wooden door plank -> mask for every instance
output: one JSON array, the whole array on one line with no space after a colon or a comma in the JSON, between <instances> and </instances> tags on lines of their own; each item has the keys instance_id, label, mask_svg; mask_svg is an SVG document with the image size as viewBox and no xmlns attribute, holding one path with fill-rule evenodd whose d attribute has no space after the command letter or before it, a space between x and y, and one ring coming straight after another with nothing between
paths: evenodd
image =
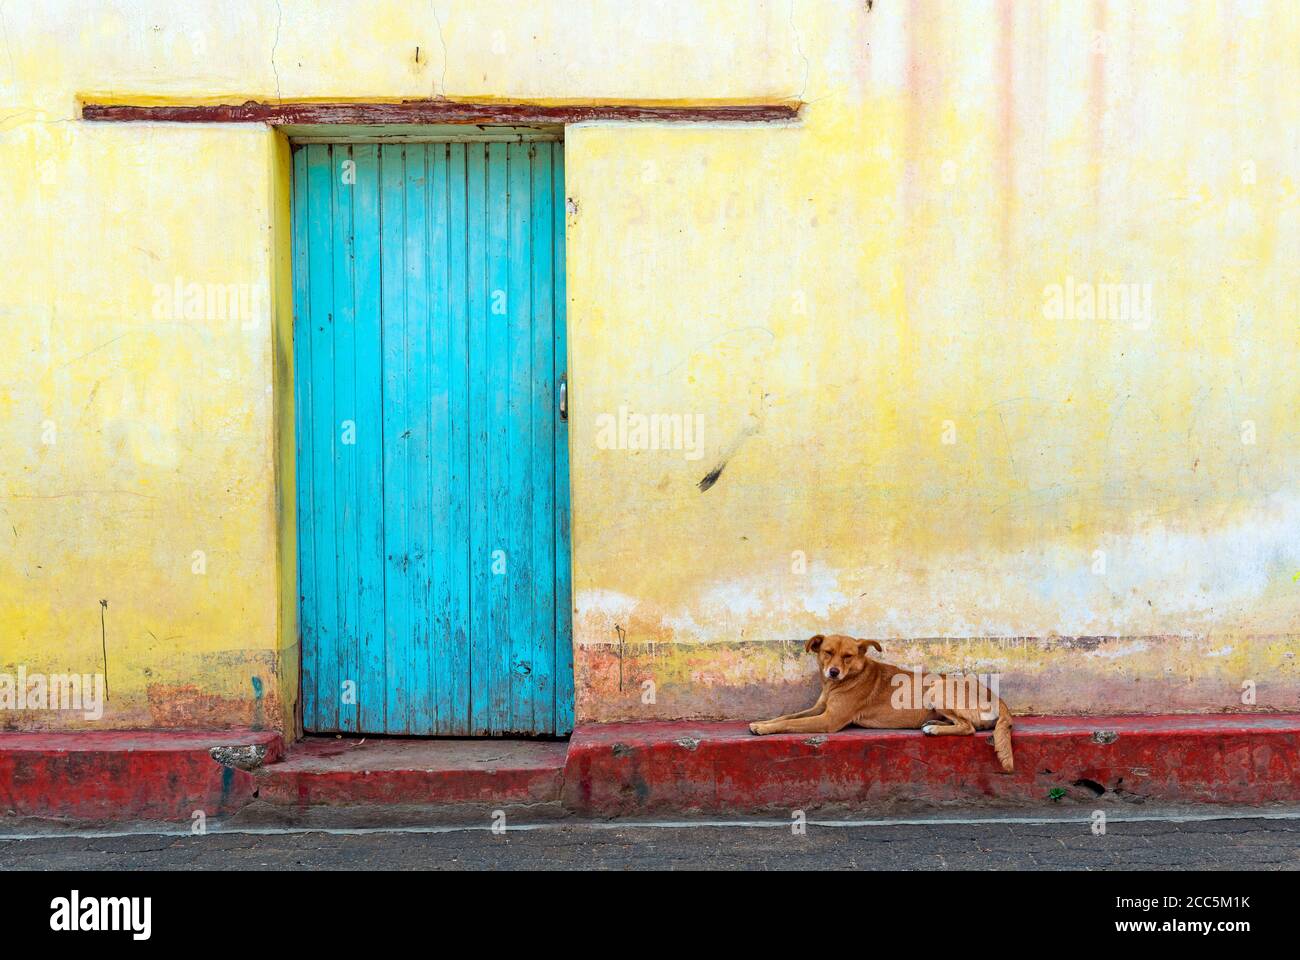
<instances>
[{"instance_id":1,"label":"wooden door plank","mask_svg":"<svg viewBox=\"0 0 1300 960\"><path fill-rule=\"evenodd\" d=\"M359 641L357 667L357 702L360 731L381 732L386 729L385 568L384 518L383 362L381 346L381 316L380 179L378 146L374 144L354 145L355 181L353 187L356 350L355 365L357 412L358 501L357 505Z\"/></svg>"},{"instance_id":2,"label":"wooden door plank","mask_svg":"<svg viewBox=\"0 0 1300 960\"><path fill-rule=\"evenodd\" d=\"M549 733L554 727L555 623L555 456L555 425L558 415L553 376L555 319L553 304L554 230L552 150L550 142L531 145L533 156L530 168L532 250L531 254L532 324L529 340L532 374L532 434L528 441L534 457L528 483L533 492L531 527L534 616L531 629L532 688L530 692L534 730Z\"/></svg>"},{"instance_id":3,"label":"wooden door plank","mask_svg":"<svg viewBox=\"0 0 1300 960\"><path fill-rule=\"evenodd\" d=\"M562 735L572 732L574 720L574 688L572 634L572 610L569 460L567 423L557 421L556 448L556 496L555 527L556 531L555 626L556 671L554 704L556 719L555 733ZM565 188L563 143L552 144L553 154L554 209L555 225L554 244L555 378L557 384L567 373L567 294L565 278L565 219L567 207Z\"/></svg>"},{"instance_id":4,"label":"wooden door plank","mask_svg":"<svg viewBox=\"0 0 1300 960\"><path fill-rule=\"evenodd\" d=\"M312 426L315 421L312 406L312 384L310 270L310 248L308 232L312 199L308 174L308 147L298 147L293 152L292 202L293 206L294 360L297 515L299 632L303 721L308 728L314 728L316 721L316 672L320 645L315 626L317 598L316 587L314 522L317 514L313 494Z\"/></svg>"},{"instance_id":5,"label":"wooden door plank","mask_svg":"<svg viewBox=\"0 0 1300 960\"><path fill-rule=\"evenodd\" d=\"M334 465L338 452L339 427L333 398L334 357L333 284L333 173L330 145L308 146L308 181L314 208L309 219L311 350L312 354L313 436L312 480L316 509L313 519L316 555L316 636L319 654L316 666L315 723L317 730L336 730L338 726L338 651L335 513Z\"/></svg>"},{"instance_id":6,"label":"wooden door plank","mask_svg":"<svg viewBox=\"0 0 1300 960\"><path fill-rule=\"evenodd\" d=\"M336 649L337 681L333 695L337 700L337 730L348 732L359 730L357 705L344 696L344 684L356 684L358 677L359 648L357 515L357 457L362 445L374 438L361 438L356 431L355 332L353 266L353 187L351 183L352 148L346 144L332 146L331 167L333 234L333 318L335 363L333 371L333 392L339 441L333 466L335 491L336 595L337 620Z\"/></svg>"},{"instance_id":7,"label":"wooden door plank","mask_svg":"<svg viewBox=\"0 0 1300 960\"><path fill-rule=\"evenodd\" d=\"M508 239L506 316L498 318L506 327L508 386L506 444L509 451L507 540L509 563L506 587L508 591L507 631L502 640L508 644L508 718L502 729L508 732L533 732L532 700L534 666L532 652L533 596L539 585L534 581L531 527L533 503L532 467L535 454L532 442L532 323L531 164L529 143L506 144L507 193L506 198Z\"/></svg>"},{"instance_id":8,"label":"wooden door plank","mask_svg":"<svg viewBox=\"0 0 1300 960\"><path fill-rule=\"evenodd\" d=\"M403 145L380 145L381 250L381 288L383 372L384 522L385 539L386 717L385 733L408 733L410 677L409 648L412 600L409 573L408 509L408 425L406 366L407 343L404 247L405 198Z\"/></svg>"},{"instance_id":9,"label":"wooden door plank","mask_svg":"<svg viewBox=\"0 0 1300 960\"><path fill-rule=\"evenodd\" d=\"M469 381L470 403L467 412L471 435L469 458L471 547L469 565L471 580L470 603L471 693L472 697L471 730L476 736L491 732L492 659L490 607L491 597L491 533L489 513L489 450L491 422L488 339L489 318L488 257L487 144L467 144L467 280L466 301L469 332Z\"/></svg>"},{"instance_id":10,"label":"wooden door plank","mask_svg":"<svg viewBox=\"0 0 1300 960\"><path fill-rule=\"evenodd\" d=\"M430 678L429 733L450 734L452 710L450 666L451 662L451 555L453 546L448 534L453 501L460 495L451 482L452 451L450 445L451 406L449 388L449 371L452 335L448 306L447 144L435 143L426 146L428 221L427 264L429 287L430 342L428 379L430 478L431 487L429 561L430 631Z\"/></svg>"},{"instance_id":11,"label":"wooden door plank","mask_svg":"<svg viewBox=\"0 0 1300 960\"><path fill-rule=\"evenodd\" d=\"M404 146L405 167L404 274L406 305L406 387L408 398L406 439L407 451L408 566L407 573L411 593L410 632L408 641L409 689L407 731L428 734L434 730L433 713L434 702L432 640L433 613L430 601L431 512L434 495L431 458L430 317L428 253L428 145L411 143Z\"/></svg>"},{"instance_id":12,"label":"wooden door plank","mask_svg":"<svg viewBox=\"0 0 1300 960\"><path fill-rule=\"evenodd\" d=\"M493 734L507 729L510 719L509 584L517 558L511 556L509 539L511 518L509 420L509 328L508 324L509 250L507 144L498 142L487 143L487 287L489 294L487 333L489 392L489 539L491 543L492 562L489 575L490 632L485 639L490 646L489 721Z\"/></svg>"},{"instance_id":13,"label":"wooden door plank","mask_svg":"<svg viewBox=\"0 0 1300 960\"><path fill-rule=\"evenodd\" d=\"M467 735L473 731L471 712L471 626L472 568L471 497L472 437L475 426L471 396L470 322L469 293L471 289L468 271L467 148L463 142L449 145L447 174L448 240L448 379L449 401L454 407L449 426L449 487L451 494L449 533L450 548L451 634L448 664L451 703L447 733Z\"/></svg>"}]
</instances>

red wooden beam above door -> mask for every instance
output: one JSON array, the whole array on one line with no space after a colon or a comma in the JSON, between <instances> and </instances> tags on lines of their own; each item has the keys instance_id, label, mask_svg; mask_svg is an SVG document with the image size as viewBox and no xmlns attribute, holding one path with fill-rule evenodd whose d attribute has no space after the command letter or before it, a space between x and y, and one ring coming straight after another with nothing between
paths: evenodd
<instances>
[{"instance_id":1,"label":"red wooden beam above door","mask_svg":"<svg viewBox=\"0 0 1300 960\"><path fill-rule=\"evenodd\" d=\"M801 105L796 102L778 102L713 105L577 104L552 105L436 100L417 100L397 102L276 102L248 101L240 104L158 105L84 102L81 118L93 121L300 124L392 124L425 123L470 124L565 124L596 120L667 122L770 122L796 119Z\"/></svg>"}]
</instances>

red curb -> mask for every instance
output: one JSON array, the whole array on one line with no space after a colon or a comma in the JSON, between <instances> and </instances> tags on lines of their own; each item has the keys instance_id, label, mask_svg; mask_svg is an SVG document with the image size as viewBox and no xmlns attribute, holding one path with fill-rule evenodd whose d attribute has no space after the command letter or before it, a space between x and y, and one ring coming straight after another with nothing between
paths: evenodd
<instances>
[{"instance_id":1,"label":"red curb","mask_svg":"<svg viewBox=\"0 0 1300 960\"><path fill-rule=\"evenodd\" d=\"M212 747L254 745L266 747L265 762L272 762L282 755L282 741L278 733L231 730L206 732L109 731L81 733L0 733L0 813L11 816L97 821L156 820L189 822L196 809L211 817L234 812L250 800L255 788L253 774L216 763L208 753Z\"/></svg>"},{"instance_id":2,"label":"red curb","mask_svg":"<svg viewBox=\"0 0 1300 960\"><path fill-rule=\"evenodd\" d=\"M260 801L304 807L358 804L404 805L513 804L557 802L560 798L567 744L560 742L493 740L434 740L334 738L302 740L294 745L285 761L262 768L257 777Z\"/></svg>"},{"instance_id":3,"label":"red curb","mask_svg":"<svg viewBox=\"0 0 1300 960\"><path fill-rule=\"evenodd\" d=\"M877 812L908 806L1040 806L1050 803L1049 790L1064 790L1061 800L1094 804L1112 801L1178 803L1258 804L1300 801L1300 714L1275 715L1096 717L1017 717L1013 737L1016 773L1001 774L987 732L970 737L926 737L918 731L847 730L836 734L753 736L743 723L633 723L579 726L571 739L563 800L569 810L592 816L792 810L851 805Z\"/></svg>"},{"instance_id":4,"label":"red curb","mask_svg":"<svg viewBox=\"0 0 1300 960\"><path fill-rule=\"evenodd\" d=\"M571 812L591 816L751 812L846 807L878 815L896 807L1046 807L1050 790L1063 790L1066 803L1207 803L1253 805L1300 801L1300 714L1260 715L1017 718L1013 738L1017 767L1013 775L1000 774L989 736L929 738L916 731L851 730L832 735L752 736L743 723L632 723L579 726L570 742L489 740L311 739L294 744L286 757L278 733L243 731L184 732L0 733L0 814L88 821L133 820L188 821L196 809L210 816L233 814L256 796L281 807L562 803ZM208 755L212 746L265 745L265 764L254 773L222 766Z\"/></svg>"}]
</instances>

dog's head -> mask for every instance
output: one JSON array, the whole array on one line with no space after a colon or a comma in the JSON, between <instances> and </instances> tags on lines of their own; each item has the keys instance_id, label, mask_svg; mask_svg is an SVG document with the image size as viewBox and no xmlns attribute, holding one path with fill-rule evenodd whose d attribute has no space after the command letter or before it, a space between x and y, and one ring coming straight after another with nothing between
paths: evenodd
<instances>
[{"instance_id":1,"label":"dog's head","mask_svg":"<svg viewBox=\"0 0 1300 960\"><path fill-rule=\"evenodd\" d=\"M867 654L868 648L873 647L879 652L882 646L874 640L862 640L844 635L819 635L807 639L805 649L818 657L821 675L827 680L834 682L843 681L859 674L866 668L869 658Z\"/></svg>"}]
</instances>

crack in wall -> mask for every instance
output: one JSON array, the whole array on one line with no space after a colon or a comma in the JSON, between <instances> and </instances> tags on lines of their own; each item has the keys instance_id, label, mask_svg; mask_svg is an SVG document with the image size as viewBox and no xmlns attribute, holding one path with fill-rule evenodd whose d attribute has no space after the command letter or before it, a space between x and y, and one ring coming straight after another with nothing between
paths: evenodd
<instances>
[{"instance_id":1,"label":"crack in wall","mask_svg":"<svg viewBox=\"0 0 1300 960\"><path fill-rule=\"evenodd\" d=\"M430 10L434 19L438 34L439 41L442 49L442 67L441 80L442 96L446 98L446 76L448 57L447 48L440 20L435 5L431 1ZM438 95L438 82L431 80L431 99L436 99Z\"/></svg>"},{"instance_id":2,"label":"crack in wall","mask_svg":"<svg viewBox=\"0 0 1300 960\"><path fill-rule=\"evenodd\" d=\"M277 4L277 21L271 54L271 67L275 77L276 87L276 96L277 102L281 101L281 88L279 75L275 60L282 22L282 5L281 0L276 0Z\"/></svg>"}]
</instances>

